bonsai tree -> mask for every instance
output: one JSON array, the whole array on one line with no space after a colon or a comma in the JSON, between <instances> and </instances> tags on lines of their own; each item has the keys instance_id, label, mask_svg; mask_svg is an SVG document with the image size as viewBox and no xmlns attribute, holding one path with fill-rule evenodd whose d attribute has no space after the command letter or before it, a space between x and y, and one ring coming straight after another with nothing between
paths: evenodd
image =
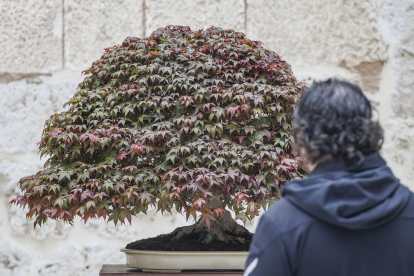
<instances>
[{"instance_id":1,"label":"bonsai tree","mask_svg":"<svg viewBox=\"0 0 414 276\"><path fill-rule=\"evenodd\" d=\"M230 242L243 242L251 234L231 217L229 210L235 211L236 219L246 222L280 198L280 188L288 181L304 175L292 150L292 139L290 133L292 125L291 113L305 84L296 80L289 65L274 52L263 48L261 42L248 40L243 33L214 27L194 32L187 26L168 26L157 30L148 38L129 37L120 45L107 48L100 59L94 62L91 67L83 72L87 75L72 98L65 104L67 111L53 115L46 121L41 140L38 144L40 155L48 157L43 170L20 180L19 184L23 194L10 201L23 207L28 206L27 218L35 217L34 226L43 224L48 219L61 220L72 224L75 216L81 217L85 223L90 218L103 218L116 224L131 221L131 217L141 212L145 213L151 204L161 212L175 210L195 219L195 225L178 228L174 231L175 241L187 235L197 233L204 244L216 240Z\"/></svg>"}]
</instances>

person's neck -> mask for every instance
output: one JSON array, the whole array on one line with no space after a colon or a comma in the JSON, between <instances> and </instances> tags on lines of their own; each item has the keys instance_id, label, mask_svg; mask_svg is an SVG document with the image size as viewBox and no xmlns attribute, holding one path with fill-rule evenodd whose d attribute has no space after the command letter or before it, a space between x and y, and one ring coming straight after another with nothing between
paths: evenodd
<instances>
[{"instance_id":1,"label":"person's neck","mask_svg":"<svg viewBox=\"0 0 414 276\"><path fill-rule=\"evenodd\" d=\"M311 174L314 169L320 164L328 160L332 159L332 156L330 155L325 155L321 157L313 163L308 162L304 162L307 164L304 167L308 174Z\"/></svg>"}]
</instances>

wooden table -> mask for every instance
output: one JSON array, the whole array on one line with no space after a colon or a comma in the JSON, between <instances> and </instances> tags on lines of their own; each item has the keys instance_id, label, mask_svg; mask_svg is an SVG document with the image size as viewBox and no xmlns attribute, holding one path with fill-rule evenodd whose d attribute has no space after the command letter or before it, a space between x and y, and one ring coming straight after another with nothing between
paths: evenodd
<instances>
[{"instance_id":1,"label":"wooden table","mask_svg":"<svg viewBox=\"0 0 414 276\"><path fill-rule=\"evenodd\" d=\"M184 271L180 273L155 273L143 272L139 269L135 269L127 268L126 265L103 265L101 270L99 276L153 276L175 276L179 275L194 276L206 276L210 275L217 276L242 276L244 272L238 271Z\"/></svg>"}]
</instances>

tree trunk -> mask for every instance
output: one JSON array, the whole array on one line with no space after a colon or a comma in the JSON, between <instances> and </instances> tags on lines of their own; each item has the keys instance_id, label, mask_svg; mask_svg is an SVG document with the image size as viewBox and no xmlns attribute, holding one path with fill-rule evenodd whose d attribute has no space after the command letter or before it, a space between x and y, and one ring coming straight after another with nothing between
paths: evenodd
<instances>
[{"instance_id":1,"label":"tree trunk","mask_svg":"<svg viewBox=\"0 0 414 276\"><path fill-rule=\"evenodd\" d=\"M200 220L193 225L178 228L172 232L173 237L171 241L178 241L182 239L186 236L192 234L199 234L199 241L205 244L209 244L217 240L220 241L230 243L245 243L251 240L253 234L249 232L246 228L240 225L233 219L228 211L222 216L214 215L218 222L211 221L210 228L209 230L206 223L199 224Z\"/></svg>"}]
</instances>

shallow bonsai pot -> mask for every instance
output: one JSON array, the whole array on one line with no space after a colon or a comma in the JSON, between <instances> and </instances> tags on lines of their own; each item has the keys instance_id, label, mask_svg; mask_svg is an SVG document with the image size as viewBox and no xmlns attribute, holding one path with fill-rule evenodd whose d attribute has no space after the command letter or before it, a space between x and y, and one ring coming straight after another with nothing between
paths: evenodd
<instances>
[{"instance_id":1,"label":"shallow bonsai pot","mask_svg":"<svg viewBox=\"0 0 414 276\"><path fill-rule=\"evenodd\" d=\"M121 249L126 255L127 263L127 267L135 268L139 268L144 271L161 272L175 272L179 273L183 270L243 270L248 255L248 251L162 251L140 250Z\"/></svg>"}]
</instances>

